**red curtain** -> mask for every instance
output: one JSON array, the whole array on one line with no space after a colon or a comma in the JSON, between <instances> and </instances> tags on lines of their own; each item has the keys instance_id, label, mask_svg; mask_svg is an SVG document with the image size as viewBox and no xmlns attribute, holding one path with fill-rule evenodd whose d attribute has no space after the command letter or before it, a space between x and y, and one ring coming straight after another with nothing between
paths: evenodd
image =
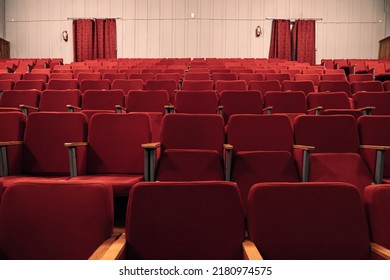
<instances>
[{"instance_id":1,"label":"red curtain","mask_svg":"<svg viewBox=\"0 0 390 280\"><path fill-rule=\"evenodd\" d=\"M74 61L82 61L86 60L93 59L93 20L86 19L73 20L73 29L74 51Z\"/></svg>"},{"instance_id":2,"label":"red curtain","mask_svg":"<svg viewBox=\"0 0 390 280\"><path fill-rule=\"evenodd\" d=\"M292 32L293 34L293 59L299 62L307 62L313 65L315 64L315 20L296 20L294 24Z\"/></svg>"},{"instance_id":3,"label":"red curtain","mask_svg":"<svg viewBox=\"0 0 390 280\"><path fill-rule=\"evenodd\" d=\"M94 20L88 19L79 19L73 21L74 52L74 61L81 61L95 59L101 59L116 58L116 19L98 19Z\"/></svg>"},{"instance_id":4,"label":"red curtain","mask_svg":"<svg viewBox=\"0 0 390 280\"><path fill-rule=\"evenodd\" d=\"M291 60L291 39L290 24L290 20L277 19L272 22L271 42L269 54L269 58L277 58Z\"/></svg>"}]
</instances>

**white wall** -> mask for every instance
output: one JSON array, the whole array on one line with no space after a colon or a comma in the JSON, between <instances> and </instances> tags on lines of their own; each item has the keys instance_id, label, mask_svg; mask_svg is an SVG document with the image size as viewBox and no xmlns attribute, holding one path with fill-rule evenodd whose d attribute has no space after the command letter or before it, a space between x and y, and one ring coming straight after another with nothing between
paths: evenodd
<instances>
[{"instance_id":1,"label":"white wall","mask_svg":"<svg viewBox=\"0 0 390 280\"><path fill-rule=\"evenodd\" d=\"M4 37L5 29L5 0L0 0L0 38L2 38Z\"/></svg>"},{"instance_id":2,"label":"white wall","mask_svg":"<svg viewBox=\"0 0 390 280\"><path fill-rule=\"evenodd\" d=\"M11 41L11 57L62 57L68 62L73 59L72 40L72 23L67 17L118 17L117 26L118 57L268 57L270 39L271 21L265 18L323 18L317 22L317 63L322 58L376 58L378 54L378 41L385 37L385 0L175 0L6 0L6 22L5 35L7 40ZM263 33L260 38L255 38L255 29L258 24L262 27ZM67 30L70 36L66 44L61 38L62 30ZM195 19L190 19L191 12L195 13Z\"/></svg>"}]
</instances>

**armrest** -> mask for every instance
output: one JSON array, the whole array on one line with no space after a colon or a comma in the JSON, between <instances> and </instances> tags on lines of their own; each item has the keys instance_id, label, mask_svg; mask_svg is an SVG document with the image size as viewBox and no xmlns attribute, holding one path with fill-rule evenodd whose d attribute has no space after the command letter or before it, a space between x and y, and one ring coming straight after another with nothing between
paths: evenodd
<instances>
[{"instance_id":1,"label":"armrest","mask_svg":"<svg viewBox=\"0 0 390 280\"><path fill-rule=\"evenodd\" d=\"M368 106L366 107L358 108L355 110L361 111L363 115L371 115L373 110L376 108L373 106Z\"/></svg>"},{"instance_id":2,"label":"armrest","mask_svg":"<svg viewBox=\"0 0 390 280\"><path fill-rule=\"evenodd\" d=\"M323 109L323 108L322 106L318 106L307 110L308 113L314 112L316 116L317 115L321 115L320 114Z\"/></svg>"},{"instance_id":3,"label":"armrest","mask_svg":"<svg viewBox=\"0 0 390 280\"><path fill-rule=\"evenodd\" d=\"M120 259L123 255L125 251L126 241L125 235L126 234L123 233L119 234L114 234L108 239L101 244L89 258L89 260L115 260Z\"/></svg>"},{"instance_id":4,"label":"armrest","mask_svg":"<svg viewBox=\"0 0 390 280\"><path fill-rule=\"evenodd\" d=\"M265 111L267 114L272 114L273 106L269 106L267 107L262 110L264 114Z\"/></svg>"},{"instance_id":5,"label":"armrest","mask_svg":"<svg viewBox=\"0 0 390 280\"><path fill-rule=\"evenodd\" d=\"M374 150L376 151L375 168L375 172L374 179L376 184L381 184L383 179L384 165L385 150L390 150L390 146L385 146L365 145L360 145L360 149Z\"/></svg>"},{"instance_id":6,"label":"armrest","mask_svg":"<svg viewBox=\"0 0 390 280\"><path fill-rule=\"evenodd\" d=\"M367 70L368 72L368 73L372 74L375 79L376 73L376 68L374 67L372 68Z\"/></svg>"},{"instance_id":7,"label":"armrest","mask_svg":"<svg viewBox=\"0 0 390 280\"><path fill-rule=\"evenodd\" d=\"M39 111L39 108L37 107L27 105L23 104L20 104L19 106L21 109L22 113L26 115L26 116L28 115L28 111L29 109L32 110Z\"/></svg>"},{"instance_id":8,"label":"armrest","mask_svg":"<svg viewBox=\"0 0 390 280\"><path fill-rule=\"evenodd\" d=\"M115 105L115 109L117 114L122 114L123 112L126 113L126 108L122 107L124 106L119 105Z\"/></svg>"},{"instance_id":9,"label":"armrest","mask_svg":"<svg viewBox=\"0 0 390 280\"><path fill-rule=\"evenodd\" d=\"M310 151L314 150L316 148L312 146L300 145L293 145L293 147L294 149L303 151L302 162L303 162L302 167L302 182L307 182L309 181L310 163Z\"/></svg>"},{"instance_id":10,"label":"armrest","mask_svg":"<svg viewBox=\"0 0 390 280\"><path fill-rule=\"evenodd\" d=\"M77 165L78 167L77 160L77 155L76 153L77 147L84 147L88 145L88 143L86 142L75 142L71 143L65 143L64 146L67 147L68 147L69 161L70 167L70 177L72 178L77 176Z\"/></svg>"},{"instance_id":11,"label":"armrest","mask_svg":"<svg viewBox=\"0 0 390 280\"><path fill-rule=\"evenodd\" d=\"M81 111L82 109L82 108L72 105L66 105L67 109L68 107L68 112L75 112L73 111L77 110Z\"/></svg>"},{"instance_id":12,"label":"armrest","mask_svg":"<svg viewBox=\"0 0 390 280\"><path fill-rule=\"evenodd\" d=\"M224 106L220 105L220 107L219 105L217 110L219 115L223 115L223 110Z\"/></svg>"},{"instance_id":13,"label":"armrest","mask_svg":"<svg viewBox=\"0 0 390 280\"><path fill-rule=\"evenodd\" d=\"M232 159L232 155L233 145L228 144L224 144L225 160L225 179L226 181L230 181L231 179L231 173Z\"/></svg>"},{"instance_id":14,"label":"armrest","mask_svg":"<svg viewBox=\"0 0 390 280\"><path fill-rule=\"evenodd\" d=\"M22 145L23 143L23 141L8 141L4 142L0 142L0 175L1 177L5 177L8 176L9 172L8 171L8 164L7 147L10 146Z\"/></svg>"},{"instance_id":15,"label":"armrest","mask_svg":"<svg viewBox=\"0 0 390 280\"><path fill-rule=\"evenodd\" d=\"M387 260L390 260L390 250L376 243L370 243L371 251L382 257Z\"/></svg>"},{"instance_id":16,"label":"armrest","mask_svg":"<svg viewBox=\"0 0 390 280\"><path fill-rule=\"evenodd\" d=\"M166 105L164 106L165 110L165 113L168 114L173 113L175 109L176 108L172 105Z\"/></svg>"},{"instance_id":17,"label":"armrest","mask_svg":"<svg viewBox=\"0 0 390 280\"><path fill-rule=\"evenodd\" d=\"M142 148L144 148L144 173L145 181L155 181L156 167L156 162L157 152L156 154L157 149L161 146L161 142L155 142L153 143L146 143L141 145Z\"/></svg>"},{"instance_id":18,"label":"armrest","mask_svg":"<svg viewBox=\"0 0 390 280\"><path fill-rule=\"evenodd\" d=\"M242 243L243 253L243 259L248 260L263 260L263 259L255 244L251 241L250 240L246 240Z\"/></svg>"}]
</instances>

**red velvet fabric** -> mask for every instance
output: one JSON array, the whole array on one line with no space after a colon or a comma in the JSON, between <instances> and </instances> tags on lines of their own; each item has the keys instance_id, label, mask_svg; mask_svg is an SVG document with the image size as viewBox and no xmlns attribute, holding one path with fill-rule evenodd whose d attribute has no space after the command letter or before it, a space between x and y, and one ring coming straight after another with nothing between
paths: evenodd
<instances>
[{"instance_id":1,"label":"red velvet fabric","mask_svg":"<svg viewBox=\"0 0 390 280\"><path fill-rule=\"evenodd\" d=\"M236 80L238 79L237 74L233 73L225 73L215 72L217 73L213 73L211 77L214 82L214 83L219 80Z\"/></svg>"},{"instance_id":2,"label":"red velvet fabric","mask_svg":"<svg viewBox=\"0 0 390 280\"><path fill-rule=\"evenodd\" d=\"M109 238L113 230L113 203L111 187L97 184L47 183L41 182L27 183L18 183L7 188L4 193L0 208L0 252L2 259L17 259L30 260L87 259L97 248L102 242Z\"/></svg>"},{"instance_id":3,"label":"red velvet fabric","mask_svg":"<svg viewBox=\"0 0 390 280\"><path fill-rule=\"evenodd\" d=\"M46 90L42 93L40 101L39 106L40 111L67 112L67 105L71 105L79 107L81 106L81 91L77 90Z\"/></svg>"},{"instance_id":4,"label":"red velvet fabric","mask_svg":"<svg viewBox=\"0 0 390 280\"><path fill-rule=\"evenodd\" d=\"M213 90L214 84L213 86L213 81L209 80L184 80L182 86L182 90Z\"/></svg>"},{"instance_id":5,"label":"red velvet fabric","mask_svg":"<svg viewBox=\"0 0 390 280\"><path fill-rule=\"evenodd\" d=\"M217 92L217 93L221 94L222 91L227 90L245 91L247 90L247 86L245 81L243 80L219 80L215 82L215 89Z\"/></svg>"},{"instance_id":6,"label":"red velvet fabric","mask_svg":"<svg viewBox=\"0 0 390 280\"><path fill-rule=\"evenodd\" d=\"M390 116L363 116L358 119L358 125L360 137L361 144L364 145L390 146L390 132L388 128L390 125ZM372 155L368 158L366 153L362 154L369 165L371 170L374 171L375 169L375 165L376 151L365 151ZM387 150L385 153L384 178L390 178L390 154Z\"/></svg>"},{"instance_id":7,"label":"red velvet fabric","mask_svg":"<svg viewBox=\"0 0 390 280\"><path fill-rule=\"evenodd\" d=\"M22 141L24 136L24 132L26 120L26 116L20 112L0 112L0 142L11 141ZM9 175L19 174L21 171L21 165L22 147L18 145L16 146L9 146L7 149L8 165Z\"/></svg>"},{"instance_id":8,"label":"red velvet fabric","mask_svg":"<svg viewBox=\"0 0 390 280\"><path fill-rule=\"evenodd\" d=\"M125 106L125 100L124 95L122 90L86 90L82 96L82 110L115 110L115 105Z\"/></svg>"},{"instance_id":9,"label":"red velvet fabric","mask_svg":"<svg viewBox=\"0 0 390 280\"><path fill-rule=\"evenodd\" d=\"M286 73L283 74L279 73L268 73L266 74L265 75L265 80L267 81L276 80L280 82L281 85L284 82L282 81L290 80L290 75Z\"/></svg>"},{"instance_id":10,"label":"red velvet fabric","mask_svg":"<svg viewBox=\"0 0 390 280\"><path fill-rule=\"evenodd\" d=\"M328 92L326 91L333 92L344 92L350 97L352 94L351 87L348 81L335 81L329 80L331 81L320 81L319 84L318 88L318 92Z\"/></svg>"},{"instance_id":11,"label":"red velvet fabric","mask_svg":"<svg viewBox=\"0 0 390 280\"><path fill-rule=\"evenodd\" d=\"M347 94L344 92L334 92L330 93L324 92L322 93L311 93L307 95L307 102L309 109L314 108L320 106L325 110L330 109L351 109L350 103Z\"/></svg>"},{"instance_id":12,"label":"red velvet fabric","mask_svg":"<svg viewBox=\"0 0 390 280\"><path fill-rule=\"evenodd\" d=\"M313 82L315 87L317 87L319 83L320 79L320 75L318 74L299 74L295 75L295 80L298 81L311 81Z\"/></svg>"},{"instance_id":13,"label":"red velvet fabric","mask_svg":"<svg viewBox=\"0 0 390 280\"><path fill-rule=\"evenodd\" d=\"M11 80L15 83L17 81L21 80L22 78L22 74L20 73L0 73L0 80Z\"/></svg>"},{"instance_id":14,"label":"red velvet fabric","mask_svg":"<svg viewBox=\"0 0 390 280\"><path fill-rule=\"evenodd\" d=\"M94 20L88 19L79 19L73 21L74 61L82 61L96 59L101 59L116 58L116 19L98 19Z\"/></svg>"},{"instance_id":15,"label":"red velvet fabric","mask_svg":"<svg viewBox=\"0 0 390 280\"><path fill-rule=\"evenodd\" d=\"M272 22L271 40L269 54L269 58L279 58L289 60L291 59L291 41L290 24L290 20L274 19Z\"/></svg>"},{"instance_id":16,"label":"red velvet fabric","mask_svg":"<svg viewBox=\"0 0 390 280\"><path fill-rule=\"evenodd\" d=\"M306 95L310 93L311 92L315 92L315 90L314 83L311 81L306 81L284 81L282 85L283 91L301 91L305 93Z\"/></svg>"},{"instance_id":17,"label":"red velvet fabric","mask_svg":"<svg viewBox=\"0 0 390 280\"><path fill-rule=\"evenodd\" d=\"M12 90L14 85L14 82L11 80L0 80L0 91L2 92L8 90Z\"/></svg>"},{"instance_id":18,"label":"red velvet fabric","mask_svg":"<svg viewBox=\"0 0 390 280\"><path fill-rule=\"evenodd\" d=\"M376 107L372 111L373 116L374 115L390 115L390 92L358 92L353 95L353 100L356 108L371 107Z\"/></svg>"},{"instance_id":19,"label":"red velvet fabric","mask_svg":"<svg viewBox=\"0 0 390 280\"><path fill-rule=\"evenodd\" d=\"M306 98L304 93L300 91L296 91L284 92L278 91L280 92L274 91L276 92L267 92L264 96L264 108L271 106L272 108L272 113L307 113Z\"/></svg>"},{"instance_id":20,"label":"red velvet fabric","mask_svg":"<svg viewBox=\"0 0 390 280\"><path fill-rule=\"evenodd\" d=\"M265 259L304 260L336 260L369 259L370 255L368 229L363 206L357 189L352 185L340 183L265 183L254 185L251 189L248 202L248 223L249 239L254 242Z\"/></svg>"},{"instance_id":21,"label":"red velvet fabric","mask_svg":"<svg viewBox=\"0 0 390 280\"><path fill-rule=\"evenodd\" d=\"M127 74L125 73L104 73L102 77L104 79L105 79L109 80L112 85L113 81L117 79L122 80L127 80ZM113 70L111 69L106 69L109 70Z\"/></svg>"},{"instance_id":22,"label":"red velvet fabric","mask_svg":"<svg viewBox=\"0 0 390 280\"><path fill-rule=\"evenodd\" d=\"M25 73L23 76L23 80L41 80L47 83L49 78L48 74L44 73Z\"/></svg>"},{"instance_id":23,"label":"red velvet fabric","mask_svg":"<svg viewBox=\"0 0 390 280\"><path fill-rule=\"evenodd\" d=\"M68 150L63 143L74 142L81 142L86 141L87 133L87 125L85 116L80 113L66 113L40 112L30 114L27 121L24 138L23 153L23 174L46 176L69 176L69 161Z\"/></svg>"},{"instance_id":24,"label":"red velvet fabric","mask_svg":"<svg viewBox=\"0 0 390 280\"><path fill-rule=\"evenodd\" d=\"M310 65L315 65L316 61L315 60L315 54L316 50L315 41L315 20L303 20L299 19L295 21L292 31L293 37L292 45L294 60L295 60L301 63L305 63L306 62L312 64Z\"/></svg>"},{"instance_id":25,"label":"red velvet fabric","mask_svg":"<svg viewBox=\"0 0 390 280\"><path fill-rule=\"evenodd\" d=\"M267 92L270 91L281 91L282 89L282 87L279 81L275 80L271 80L269 81L251 81L249 84L248 89L251 90L256 90L260 91L263 95Z\"/></svg>"},{"instance_id":26,"label":"red velvet fabric","mask_svg":"<svg viewBox=\"0 0 390 280\"><path fill-rule=\"evenodd\" d=\"M131 90L128 94L126 98L126 107L128 112L159 112L165 115L165 106L169 105L169 96L167 90L145 90L135 91Z\"/></svg>"},{"instance_id":27,"label":"red velvet fabric","mask_svg":"<svg viewBox=\"0 0 390 280\"><path fill-rule=\"evenodd\" d=\"M144 86L145 91L146 90L165 90L168 92L169 96L169 100L171 104L174 104L175 100L175 92L177 89L176 81L174 80L147 80Z\"/></svg>"},{"instance_id":28,"label":"red velvet fabric","mask_svg":"<svg viewBox=\"0 0 390 280\"><path fill-rule=\"evenodd\" d=\"M110 81L106 79L102 80L89 80L85 79L80 82L80 90L83 94L86 90L110 90L111 86L111 85Z\"/></svg>"},{"instance_id":29,"label":"red velvet fabric","mask_svg":"<svg viewBox=\"0 0 390 280\"><path fill-rule=\"evenodd\" d=\"M49 83L48 84L47 89L56 89L61 90L74 89L78 89L79 87L79 81L75 79L50 79Z\"/></svg>"},{"instance_id":30,"label":"red velvet fabric","mask_svg":"<svg viewBox=\"0 0 390 280\"><path fill-rule=\"evenodd\" d=\"M1 96L0 103L0 107L10 107L17 108L17 110L20 110L19 105L23 104L26 105L30 106L37 107L39 106L40 92L36 90L12 90L10 91L4 91Z\"/></svg>"},{"instance_id":31,"label":"red velvet fabric","mask_svg":"<svg viewBox=\"0 0 390 280\"><path fill-rule=\"evenodd\" d=\"M210 73L208 72L187 72L184 77L184 81L193 80L210 80Z\"/></svg>"},{"instance_id":32,"label":"red velvet fabric","mask_svg":"<svg viewBox=\"0 0 390 280\"><path fill-rule=\"evenodd\" d=\"M74 75L75 78L81 83L82 80L101 80L102 78L102 74L100 73L93 72L93 70L92 69L85 72L78 72L77 74L76 70L73 71Z\"/></svg>"},{"instance_id":33,"label":"red velvet fabric","mask_svg":"<svg viewBox=\"0 0 390 280\"><path fill-rule=\"evenodd\" d=\"M112 81L111 89L119 89L123 90L124 94L126 95L132 90L142 90L143 88L144 82L140 79L122 80L117 80L119 79Z\"/></svg>"},{"instance_id":34,"label":"red velvet fabric","mask_svg":"<svg viewBox=\"0 0 390 280\"><path fill-rule=\"evenodd\" d=\"M251 81L263 81L264 79L264 75L260 73L240 73L239 76L239 80L245 80L248 86Z\"/></svg>"},{"instance_id":35,"label":"red velvet fabric","mask_svg":"<svg viewBox=\"0 0 390 280\"><path fill-rule=\"evenodd\" d=\"M128 206L126 229L127 251L127 258L134 259L200 259L242 259L242 253L241 244L244 239L244 223L237 186L233 183L227 182L183 182L171 183L159 182L155 183L140 183L133 187L130 194Z\"/></svg>"},{"instance_id":36,"label":"red velvet fabric","mask_svg":"<svg viewBox=\"0 0 390 280\"><path fill-rule=\"evenodd\" d=\"M370 224L371 240L376 243L390 249L390 224L388 219L390 212L390 185L371 185L366 188L364 194L365 204L368 211L369 223Z\"/></svg>"},{"instance_id":37,"label":"red velvet fabric","mask_svg":"<svg viewBox=\"0 0 390 280\"><path fill-rule=\"evenodd\" d=\"M204 114L213 114L217 113L218 103L217 97L215 91L210 90L200 91L184 90L177 92L176 96L175 107L175 113Z\"/></svg>"},{"instance_id":38,"label":"red velvet fabric","mask_svg":"<svg viewBox=\"0 0 390 280\"><path fill-rule=\"evenodd\" d=\"M351 86L352 95L359 91L374 92L384 91L382 83L379 81L358 81L350 84Z\"/></svg>"},{"instance_id":39,"label":"red velvet fabric","mask_svg":"<svg viewBox=\"0 0 390 280\"><path fill-rule=\"evenodd\" d=\"M220 98L219 103L223 108L223 116L226 124L230 117L235 114L262 114L263 103L262 96L260 92L255 90L248 91L226 91L222 92Z\"/></svg>"}]
</instances>

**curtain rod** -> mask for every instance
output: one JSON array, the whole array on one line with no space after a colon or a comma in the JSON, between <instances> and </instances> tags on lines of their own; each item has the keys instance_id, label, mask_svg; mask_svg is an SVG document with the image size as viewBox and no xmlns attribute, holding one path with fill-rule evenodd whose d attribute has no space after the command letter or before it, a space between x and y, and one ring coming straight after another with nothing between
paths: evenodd
<instances>
[{"instance_id":1,"label":"curtain rod","mask_svg":"<svg viewBox=\"0 0 390 280\"><path fill-rule=\"evenodd\" d=\"M68 17L67 20L72 20L85 19L89 19L93 20L98 19L112 19L110 18L102 18L90 17L92 18L84 17L78 17L80 18L74 17ZM121 19L120 17L116 17L113 19Z\"/></svg>"},{"instance_id":2,"label":"curtain rod","mask_svg":"<svg viewBox=\"0 0 390 280\"><path fill-rule=\"evenodd\" d=\"M298 20L316 20L321 21L324 19L322 18L286 18L288 19L284 19L287 20L295 21ZM266 20L282 19L283 18L279 18L267 17Z\"/></svg>"}]
</instances>

